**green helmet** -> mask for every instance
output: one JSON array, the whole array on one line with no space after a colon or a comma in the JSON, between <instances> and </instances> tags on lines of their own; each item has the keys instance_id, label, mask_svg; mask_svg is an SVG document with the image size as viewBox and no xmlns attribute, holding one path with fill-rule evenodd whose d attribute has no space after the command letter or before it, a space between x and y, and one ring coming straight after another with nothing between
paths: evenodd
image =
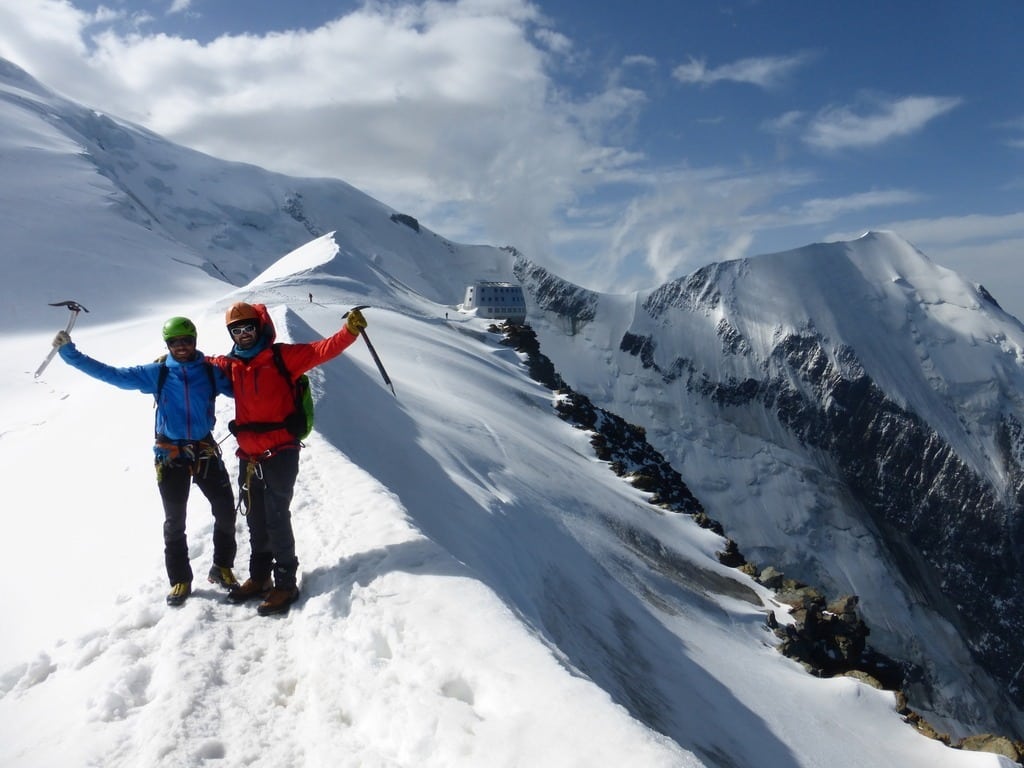
<instances>
[{"instance_id":1,"label":"green helmet","mask_svg":"<svg viewBox=\"0 0 1024 768\"><path fill-rule=\"evenodd\" d=\"M162 337L165 342L173 338L188 336L195 338L197 337L197 331L195 325L190 319L180 316L169 318L164 324L162 330Z\"/></svg>"}]
</instances>

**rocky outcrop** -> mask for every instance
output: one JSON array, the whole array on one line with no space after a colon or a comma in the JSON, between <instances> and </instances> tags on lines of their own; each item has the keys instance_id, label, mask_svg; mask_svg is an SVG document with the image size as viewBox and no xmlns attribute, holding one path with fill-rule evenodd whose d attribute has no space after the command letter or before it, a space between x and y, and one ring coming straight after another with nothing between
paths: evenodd
<instances>
[{"instance_id":1,"label":"rocky outcrop","mask_svg":"<svg viewBox=\"0 0 1024 768\"><path fill-rule=\"evenodd\" d=\"M390 221L404 225L418 233L420 232L420 225L417 219L410 215L401 213L393 213L390 217Z\"/></svg>"},{"instance_id":2,"label":"rocky outcrop","mask_svg":"<svg viewBox=\"0 0 1024 768\"><path fill-rule=\"evenodd\" d=\"M757 403L809 447L822 450L832 458L853 498L870 514L895 562L913 586L936 597L932 605L961 630L981 666L1004 683L1011 698L1019 705L1024 704L1024 689L1015 676L1024 663L1024 645L1018 641L1024 630L1024 593L1018 588L1024 576L1020 554L1024 540L1020 511L1022 506L1021 429L1017 421L1008 418L1002 427L1004 462L1016 490L1009 499L1001 498L929 425L888 398L864 371L852 349L842 346L831 349L810 329L779 338L766 364L763 378L712 380L687 361L675 360L668 369L655 366L656 339L625 334L619 348L638 357L642 365L725 408ZM745 341L730 327L724 332L730 348L742 353Z\"/></svg>"},{"instance_id":3,"label":"rocky outcrop","mask_svg":"<svg viewBox=\"0 0 1024 768\"><path fill-rule=\"evenodd\" d=\"M513 270L516 277L527 291L533 301L539 309L553 313L561 318L566 325L564 331L570 335L575 335L596 316L598 294L569 284L547 270L519 256L515 261Z\"/></svg>"},{"instance_id":4,"label":"rocky outcrop","mask_svg":"<svg viewBox=\"0 0 1024 768\"><path fill-rule=\"evenodd\" d=\"M974 735L955 743L909 706L905 685L921 677L921 669L910 662L895 660L871 647L867 640L870 630L858 611L859 599L856 595L843 595L829 603L818 589L788 577L772 566L761 569L746 561L735 541L726 539L718 561L741 570L775 593L775 600L790 607L793 623L779 624L773 611L767 614L766 624L780 639L779 652L801 663L809 673L820 677L849 676L880 689L895 691L899 713L919 732L957 748L998 753L1017 761L1024 755L1024 743L1008 737L989 734ZM608 462L611 469L640 489L650 492L649 502L672 511L692 515L697 523L725 537L721 524L711 518L672 466L647 442L644 430L599 407L567 385L543 352L531 327L506 322L500 327L492 324L490 331L503 334L502 342L524 354L531 377L557 393L556 408L558 415L576 427L593 432L591 442L599 458ZM737 583L696 569L672 554L671 548L649 535L609 519L605 522L636 554L663 573L687 587L711 590L743 599L754 599ZM791 351L801 349L809 352L807 370L816 372L815 380L833 379L829 362L814 352L815 345L797 343L784 345ZM729 399L740 401L760 396L761 387L745 385ZM848 370L858 370L854 360L847 359Z\"/></svg>"},{"instance_id":5,"label":"rocky outcrop","mask_svg":"<svg viewBox=\"0 0 1024 768\"><path fill-rule=\"evenodd\" d=\"M605 410L595 407L589 399L571 389L557 372L549 358L542 354L535 334L529 326L506 323L500 329L493 325L493 331L504 333L504 343L527 355L527 362L531 377L547 386L558 394L556 410L561 417L579 428L593 432L591 443L598 458L609 463L611 469L618 475L625 478L635 487L650 494L649 501L665 509L700 516L705 511L676 470L648 442L644 430Z\"/></svg>"},{"instance_id":6,"label":"rocky outcrop","mask_svg":"<svg viewBox=\"0 0 1024 768\"><path fill-rule=\"evenodd\" d=\"M303 195L299 192L292 192L287 194L283 203L280 209L294 220L302 225L313 238L319 237L324 234L316 224L309 219L304 209L304 204Z\"/></svg>"},{"instance_id":7,"label":"rocky outcrop","mask_svg":"<svg viewBox=\"0 0 1024 768\"><path fill-rule=\"evenodd\" d=\"M964 738L956 744L957 747L966 750L992 753L1005 756L1014 761L1020 763L1024 757L1024 743L1001 736L990 734L980 734Z\"/></svg>"}]
</instances>

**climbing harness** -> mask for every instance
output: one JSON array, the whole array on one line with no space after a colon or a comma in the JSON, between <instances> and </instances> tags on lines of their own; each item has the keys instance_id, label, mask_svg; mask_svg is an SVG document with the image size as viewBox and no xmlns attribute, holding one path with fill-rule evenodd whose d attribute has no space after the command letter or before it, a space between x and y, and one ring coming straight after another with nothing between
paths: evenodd
<instances>
[{"instance_id":1,"label":"climbing harness","mask_svg":"<svg viewBox=\"0 0 1024 768\"><path fill-rule=\"evenodd\" d=\"M293 441L271 448L259 454L252 456L240 452L236 454L240 459L246 463L245 470L240 489L239 498L235 510L245 516L250 508L252 499L252 480L254 476L258 481L263 482L263 472L261 462L285 450L298 450L304 445L299 441ZM246 502L243 506L243 493Z\"/></svg>"},{"instance_id":2,"label":"climbing harness","mask_svg":"<svg viewBox=\"0 0 1024 768\"><path fill-rule=\"evenodd\" d=\"M158 436L155 443L155 464L158 483L162 480L163 468L170 465L186 466L193 478L207 478L211 461L219 461L222 454L219 446L219 442L213 441L211 434L210 438L198 441L177 442Z\"/></svg>"}]
</instances>

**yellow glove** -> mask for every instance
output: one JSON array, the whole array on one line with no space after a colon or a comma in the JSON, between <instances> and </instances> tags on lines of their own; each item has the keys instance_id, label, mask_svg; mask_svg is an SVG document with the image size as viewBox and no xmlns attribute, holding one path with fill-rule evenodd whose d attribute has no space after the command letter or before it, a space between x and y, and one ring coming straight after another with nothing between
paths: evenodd
<instances>
[{"instance_id":1,"label":"yellow glove","mask_svg":"<svg viewBox=\"0 0 1024 768\"><path fill-rule=\"evenodd\" d=\"M367 322L359 309L353 309L348 314L346 328L353 335L359 335L360 331L367 327Z\"/></svg>"},{"instance_id":2,"label":"yellow glove","mask_svg":"<svg viewBox=\"0 0 1024 768\"><path fill-rule=\"evenodd\" d=\"M62 330L56 334L52 343L53 347L59 348L71 342L71 337L66 331Z\"/></svg>"}]
</instances>

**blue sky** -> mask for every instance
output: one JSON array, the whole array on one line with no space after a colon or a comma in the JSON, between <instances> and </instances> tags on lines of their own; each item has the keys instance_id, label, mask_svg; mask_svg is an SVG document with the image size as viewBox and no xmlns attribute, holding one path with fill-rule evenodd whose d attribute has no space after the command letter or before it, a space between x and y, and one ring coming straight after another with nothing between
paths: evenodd
<instances>
[{"instance_id":1,"label":"blue sky","mask_svg":"<svg viewBox=\"0 0 1024 768\"><path fill-rule=\"evenodd\" d=\"M513 244L585 286L603 290L650 287L716 261L855 236L868 229L893 229L936 260L987 286L1005 306L1024 293L1024 45L1024 4L1019 0L908 2L594 2L501 0L372 3L199 0L0 0L0 53L67 97L144 125L179 143L290 174L339 177L456 241Z\"/></svg>"}]
</instances>

